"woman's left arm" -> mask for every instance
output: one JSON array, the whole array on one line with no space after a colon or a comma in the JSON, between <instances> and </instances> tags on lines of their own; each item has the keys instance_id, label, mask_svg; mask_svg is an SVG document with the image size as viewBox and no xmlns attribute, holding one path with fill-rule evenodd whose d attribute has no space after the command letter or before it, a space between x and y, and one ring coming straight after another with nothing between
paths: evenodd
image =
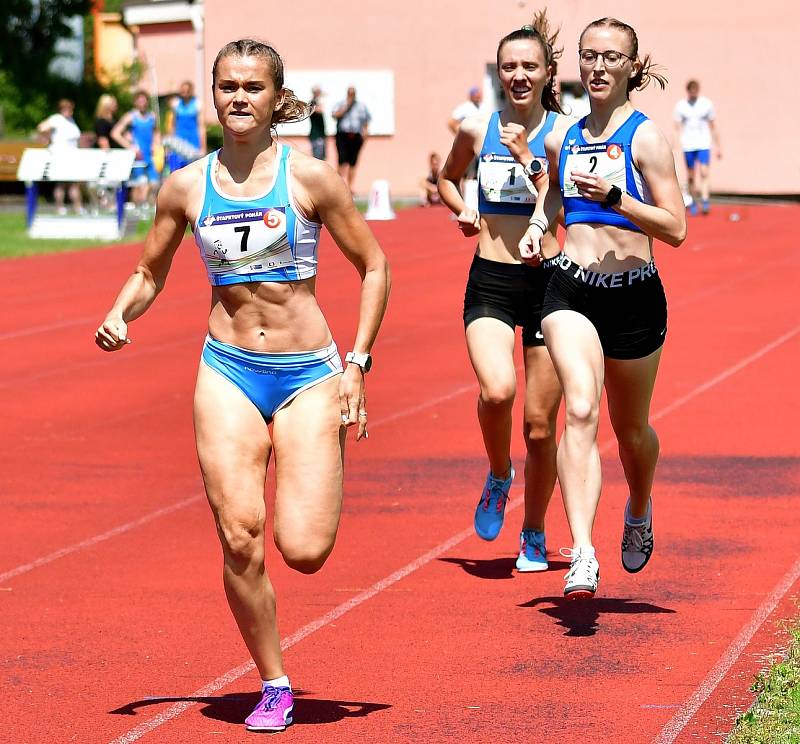
<instances>
[{"instance_id":1,"label":"woman's left arm","mask_svg":"<svg viewBox=\"0 0 800 744\"><path fill-rule=\"evenodd\" d=\"M624 192L621 198L612 208L640 228L648 235L675 247L682 245L687 233L685 208L675 169L674 159L669 143L653 123L645 122L637 130L632 143L632 155L634 162L641 172L652 194L653 204L647 204ZM612 185L595 174L573 172L572 177L582 197L601 202L606 200Z\"/></svg>"},{"instance_id":2,"label":"woman's left arm","mask_svg":"<svg viewBox=\"0 0 800 744\"><path fill-rule=\"evenodd\" d=\"M353 202L352 195L342 179L327 164L299 153L292 153L292 171L302 188L303 194L297 194L299 206L304 207L308 217L318 219L327 227L345 257L354 265L361 277L359 322L353 347L355 353L370 353L386 310L391 281L388 262L377 241ZM340 399L343 418L347 414L347 425L359 423L357 440L364 436L365 422L357 418L364 399L364 384L363 373L359 365L349 364L345 370L340 387Z\"/></svg>"}]
</instances>

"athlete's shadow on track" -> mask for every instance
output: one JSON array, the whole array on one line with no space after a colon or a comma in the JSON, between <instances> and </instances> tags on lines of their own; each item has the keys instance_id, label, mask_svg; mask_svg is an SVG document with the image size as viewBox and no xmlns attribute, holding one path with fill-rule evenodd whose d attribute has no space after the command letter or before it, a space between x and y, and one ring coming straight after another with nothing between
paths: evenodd
<instances>
[{"instance_id":1,"label":"athlete's shadow on track","mask_svg":"<svg viewBox=\"0 0 800 744\"><path fill-rule=\"evenodd\" d=\"M199 713L209 718L232 724L243 724L245 719L251 713L261 696L255 693L233 693L220 696L196 697L155 697L133 702L109 712L110 714L135 716L139 709L149 706L188 702L204 704ZM294 690L294 725L323 724L336 722L346 718L363 717L378 711L388 709L392 705L376 703L333 700L305 697L311 693L301 690Z\"/></svg>"},{"instance_id":2,"label":"athlete's shadow on track","mask_svg":"<svg viewBox=\"0 0 800 744\"><path fill-rule=\"evenodd\" d=\"M515 570L516 557L481 559L457 558L439 558L440 561L460 566L467 573L482 579L492 579L496 580L516 578L517 574ZM549 560L548 571L565 570L569 568L569 562Z\"/></svg>"},{"instance_id":3,"label":"athlete's shadow on track","mask_svg":"<svg viewBox=\"0 0 800 744\"><path fill-rule=\"evenodd\" d=\"M673 614L675 610L644 602L637 602L626 599L602 598L595 598L588 600L569 600L563 597L541 597L517 606L524 607L535 607L541 604L552 605L539 608L539 612L554 618L558 621L557 624L567 629L565 636L580 637L593 636L597 631L600 614Z\"/></svg>"}]
</instances>

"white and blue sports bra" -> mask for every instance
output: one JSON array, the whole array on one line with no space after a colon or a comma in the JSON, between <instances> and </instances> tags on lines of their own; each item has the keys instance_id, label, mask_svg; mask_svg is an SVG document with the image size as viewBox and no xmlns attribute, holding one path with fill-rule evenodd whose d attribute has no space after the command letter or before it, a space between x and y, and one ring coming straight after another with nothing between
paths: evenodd
<instances>
[{"instance_id":1,"label":"white and blue sports bra","mask_svg":"<svg viewBox=\"0 0 800 744\"><path fill-rule=\"evenodd\" d=\"M316 275L320 225L304 218L297 209L292 196L289 160L290 148L279 143L274 181L265 194L254 197L236 197L224 194L220 189L215 176L219 151L210 153L205 159L205 179L202 203L194 228L195 240L206 267L209 282L215 286L249 282L286 282L303 280Z\"/></svg>"}]
</instances>

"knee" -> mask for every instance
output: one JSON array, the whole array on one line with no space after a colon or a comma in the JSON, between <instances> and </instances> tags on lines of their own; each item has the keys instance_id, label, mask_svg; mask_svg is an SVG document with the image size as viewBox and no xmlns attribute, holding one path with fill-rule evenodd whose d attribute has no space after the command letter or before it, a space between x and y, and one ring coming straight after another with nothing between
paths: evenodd
<instances>
[{"instance_id":1,"label":"knee","mask_svg":"<svg viewBox=\"0 0 800 744\"><path fill-rule=\"evenodd\" d=\"M555 442L555 422L550 420L547 415L535 414L526 415L523 428L526 444L529 449L542 447Z\"/></svg>"},{"instance_id":2,"label":"knee","mask_svg":"<svg viewBox=\"0 0 800 744\"><path fill-rule=\"evenodd\" d=\"M505 383L501 381L496 381L481 386L481 390L480 399L482 404L491 407L501 407L513 405L515 393L515 387L513 383Z\"/></svg>"},{"instance_id":3,"label":"knee","mask_svg":"<svg viewBox=\"0 0 800 744\"><path fill-rule=\"evenodd\" d=\"M313 574L320 570L325 563L333 548L333 540L313 539L289 540L276 538L276 545L281 553L286 564L291 568L303 574Z\"/></svg>"},{"instance_id":4,"label":"knee","mask_svg":"<svg viewBox=\"0 0 800 744\"><path fill-rule=\"evenodd\" d=\"M217 529L226 561L236 569L240 570L252 565L263 565L264 559L263 528L263 519L254 513L253 515L227 515L223 517L218 517Z\"/></svg>"},{"instance_id":5,"label":"knee","mask_svg":"<svg viewBox=\"0 0 800 744\"><path fill-rule=\"evenodd\" d=\"M583 428L596 427L599 419L599 401L590 398L585 396L577 396L566 402L565 409L566 426L573 428Z\"/></svg>"},{"instance_id":6,"label":"knee","mask_svg":"<svg viewBox=\"0 0 800 744\"><path fill-rule=\"evenodd\" d=\"M635 452L653 443L657 449L658 445L658 439L654 430L647 423L641 424L626 425L625 427L615 428L615 434L620 448L629 451Z\"/></svg>"}]
</instances>

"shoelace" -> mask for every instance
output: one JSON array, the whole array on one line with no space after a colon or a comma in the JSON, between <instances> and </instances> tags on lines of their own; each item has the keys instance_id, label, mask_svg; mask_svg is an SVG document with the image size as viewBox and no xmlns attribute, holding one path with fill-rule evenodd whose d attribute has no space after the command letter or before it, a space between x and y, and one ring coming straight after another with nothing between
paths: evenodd
<instances>
[{"instance_id":1,"label":"shoelace","mask_svg":"<svg viewBox=\"0 0 800 744\"><path fill-rule=\"evenodd\" d=\"M635 551L646 551L652 548L652 538L648 536L646 539L647 524L639 525L632 525L625 523L623 532L622 551L628 550L631 546Z\"/></svg>"},{"instance_id":2,"label":"shoelace","mask_svg":"<svg viewBox=\"0 0 800 744\"><path fill-rule=\"evenodd\" d=\"M584 584L595 585L597 581L597 570L591 565L595 559L587 555L583 554L578 550L567 548L561 548L559 552L563 556L571 559L571 564L569 569L564 578L569 581L574 579L575 583Z\"/></svg>"},{"instance_id":3,"label":"shoelace","mask_svg":"<svg viewBox=\"0 0 800 744\"><path fill-rule=\"evenodd\" d=\"M265 711L269 711L275 709L280 701L284 692L288 689L284 687L277 687L267 686L263 693L262 703Z\"/></svg>"},{"instance_id":4,"label":"shoelace","mask_svg":"<svg viewBox=\"0 0 800 744\"><path fill-rule=\"evenodd\" d=\"M505 481L498 479L493 476L490 476L489 486L485 490L483 503L482 507L484 511L488 511L491 495L497 493L496 513L500 513L503 511L508 495L504 493L503 486Z\"/></svg>"}]
</instances>

